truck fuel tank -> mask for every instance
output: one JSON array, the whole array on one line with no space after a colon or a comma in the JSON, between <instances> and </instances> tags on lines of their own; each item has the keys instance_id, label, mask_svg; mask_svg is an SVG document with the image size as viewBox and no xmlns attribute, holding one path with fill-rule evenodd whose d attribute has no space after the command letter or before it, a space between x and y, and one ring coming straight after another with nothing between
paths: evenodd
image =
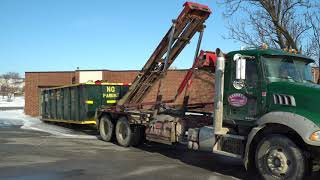
<instances>
[{"instance_id":1,"label":"truck fuel tank","mask_svg":"<svg viewBox=\"0 0 320 180\"><path fill-rule=\"evenodd\" d=\"M191 149L196 150L207 151L212 152L214 144L216 139L215 140L214 130L213 126L203 126L205 127L197 128L190 128L188 131L188 148Z\"/></svg>"}]
</instances>

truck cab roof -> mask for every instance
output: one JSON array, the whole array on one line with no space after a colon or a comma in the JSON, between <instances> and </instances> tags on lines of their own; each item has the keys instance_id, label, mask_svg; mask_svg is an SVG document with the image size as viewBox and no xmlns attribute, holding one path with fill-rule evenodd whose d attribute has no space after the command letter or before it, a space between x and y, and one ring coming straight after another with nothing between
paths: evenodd
<instances>
[{"instance_id":1,"label":"truck cab roof","mask_svg":"<svg viewBox=\"0 0 320 180\"><path fill-rule=\"evenodd\" d=\"M265 55L278 56L290 56L302 58L310 61L310 63L315 61L311 58L301 54L290 52L278 49L250 49L246 50L232 51L227 54L228 57L231 57L238 53L243 55L254 56L261 56Z\"/></svg>"}]
</instances>

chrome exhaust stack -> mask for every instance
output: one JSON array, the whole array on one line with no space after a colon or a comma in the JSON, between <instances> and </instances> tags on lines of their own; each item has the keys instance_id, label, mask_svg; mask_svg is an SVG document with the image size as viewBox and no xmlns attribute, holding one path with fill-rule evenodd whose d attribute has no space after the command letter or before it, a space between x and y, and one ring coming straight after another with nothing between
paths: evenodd
<instances>
[{"instance_id":1,"label":"chrome exhaust stack","mask_svg":"<svg viewBox=\"0 0 320 180\"><path fill-rule=\"evenodd\" d=\"M214 109L213 126L214 134L218 135L227 133L228 129L224 128L222 128L223 118L223 106L224 86L224 77L225 63L225 59L224 55L221 50L218 47L216 50L217 59L216 63L215 78L215 88L214 105Z\"/></svg>"},{"instance_id":2,"label":"chrome exhaust stack","mask_svg":"<svg viewBox=\"0 0 320 180\"><path fill-rule=\"evenodd\" d=\"M223 107L224 85L224 79L225 61L225 57L221 50L217 47L216 52L217 58L215 70L215 90L214 103L213 126L206 126L199 128L189 129L188 134L188 147L189 149L205 151L213 151L217 140L216 136L223 135L228 133L228 128L222 128L223 118Z\"/></svg>"}]
</instances>

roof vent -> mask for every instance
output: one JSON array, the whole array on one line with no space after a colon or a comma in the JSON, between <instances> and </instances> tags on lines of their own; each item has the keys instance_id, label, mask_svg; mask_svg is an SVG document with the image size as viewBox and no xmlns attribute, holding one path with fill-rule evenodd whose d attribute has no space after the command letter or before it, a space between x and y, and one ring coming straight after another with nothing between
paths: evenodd
<instances>
[{"instance_id":1,"label":"roof vent","mask_svg":"<svg viewBox=\"0 0 320 180\"><path fill-rule=\"evenodd\" d=\"M290 95L279 94L275 94L273 95L274 103L275 104L283 105L292 106L296 106L296 102L294 97Z\"/></svg>"}]
</instances>

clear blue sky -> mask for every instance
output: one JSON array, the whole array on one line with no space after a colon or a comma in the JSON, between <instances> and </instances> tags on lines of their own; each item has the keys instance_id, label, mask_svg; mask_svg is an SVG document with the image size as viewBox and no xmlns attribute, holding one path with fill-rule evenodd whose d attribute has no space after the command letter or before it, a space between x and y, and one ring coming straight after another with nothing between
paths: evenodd
<instances>
[{"instance_id":1,"label":"clear blue sky","mask_svg":"<svg viewBox=\"0 0 320 180\"><path fill-rule=\"evenodd\" d=\"M25 71L54 71L75 70L77 66L81 69L103 69L118 70L141 69L170 26L171 20L177 17L185 0L162 0L158 1L142 0L113 1L109 0L0 0L0 59L1 65L0 74L11 71L18 72L23 76ZM229 40L224 40L222 36L227 34L225 27L225 21L222 16L222 9L212 0L197 0L197 2L209 5L214 12L207 21L207 26L203 40L202 49L213 50L218 47L225 51L240 49L240 44ZM179 68L187 68L191 65L197 38L194 38L190 45L183 51L174 64Z\"/></svg>"}]
</instances>

